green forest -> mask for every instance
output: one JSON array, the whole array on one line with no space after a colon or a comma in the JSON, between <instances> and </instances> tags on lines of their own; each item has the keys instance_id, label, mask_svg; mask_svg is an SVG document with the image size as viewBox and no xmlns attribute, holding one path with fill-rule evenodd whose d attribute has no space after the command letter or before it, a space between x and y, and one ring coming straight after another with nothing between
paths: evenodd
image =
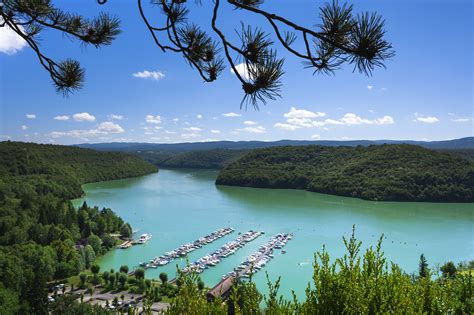
<instances>
[{"instance_id":1,"label":"green forest","mask_svg":"<svg viewBox=\"0 0 474 315\"><path fill-rule=\"evenodd\" d=\"M212 149L210 150L201 150L182 152L177 153L166 151L153 151L139 152L134 153L147 161L160 167L169 168L188 168L211 169L221 169L230 163L239 158L249 151L247 150L219 149Z\"/></svg>"},{"instance_id":2,"label":"green forest","mask_svg":"<svg viewBox=\"0 0 474 315\"><path fill-rule=\"evenodd\" d=\"M474 202L474 162L448 153L440 152L412 145L399 144L362 147L286 146L254 150L228 165L219 174L215 184L267 188L281 188L302 189L310 191L372 200L401 201L462 202Z\"/></svg>"},{"instance_id":3,"label":"green forest","mask_svg":"<svg viewBox=\"0 0 474 315\"><path fill-rule=\"evenodd\" d=\"M97 256L101 255L115 246L116 240L110 234L120 234L124 237L130 237L131 228L110 209L100 209L83 204L77 211L69 200L80 197L83 193L80 185L90 182L123 178L142 175L157 171L156 167L134 156L121 153L110 153L72 147L14 142L1 142L0 147L0 302L3 309L1 314L43 314L47 312L47 283L56 279L63 279L90 267Z\"/></svg>"},{"instance_id":4,"label":"green forest","mask_svg":"<svg viewBox=\"0 0 474 315\"><path fill-rule=\"evenodd\" d=\"M137 156L161 168L189 168L212 169L221 169L256 148L242 149L214 148L213 149L194 149L190 151L178 152L167 150L156 150L118 151L121 152L128 152ZM474 149L435 149L438 151L448 153L454 156L474 160ZM93 148L97 148L95 146L91 146ZM101 147L97 146L98 148L102 149Z\"/></svg>"}]
</instances>

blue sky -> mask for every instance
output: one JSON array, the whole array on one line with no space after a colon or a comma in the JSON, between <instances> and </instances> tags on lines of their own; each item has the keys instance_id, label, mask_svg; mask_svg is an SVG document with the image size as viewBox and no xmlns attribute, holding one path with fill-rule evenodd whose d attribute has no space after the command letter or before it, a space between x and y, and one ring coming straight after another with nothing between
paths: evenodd
<instances>
[{"instance_id":1,"label":"blue sky","mask_svg":"<svg viewBox=\"0 0 474 315\"><path fill-rule=\"evenodd\" d=\"M33 52L0 28L0 139L66 144L90 142L132 141L161 143L217 140L342 139L398 139L437 140L474 136L473 106L473 5L471 0L353 1L355 12L376 11L386 19L387 39L393 43L397 55L387 63L387 69L376 69L371 78L352 71L350 64L332 75L315 75L277 45L279 55L286 58L281 99L269 102L258 111L250 108L246 111L239 108L243 94L239 83L227 66L217 83L204 83L179 54L163 53L155 46L138 14L135 1L111 0L103 7L92 1L54 1L59 7L91 17L104 10L120 17L123 32L112 45L99 49L86 47L53 31L42 32L41 45L45 54L59 60L70 57L79 60L86 71L85 88L66 98L55 92L47 74L40 66ZM267 1L264 7L307 26L318 24L318 1L288 0ZM234 28L240 29L240 21L268 28L259 17L230 10L223 10L217 22L232 39ZM203 0L203 6L192 12L191 18L207 29L210 23L211 0ZM154 8L146 11L151 19L159 14Z\"/></svg>"}]
</instances>

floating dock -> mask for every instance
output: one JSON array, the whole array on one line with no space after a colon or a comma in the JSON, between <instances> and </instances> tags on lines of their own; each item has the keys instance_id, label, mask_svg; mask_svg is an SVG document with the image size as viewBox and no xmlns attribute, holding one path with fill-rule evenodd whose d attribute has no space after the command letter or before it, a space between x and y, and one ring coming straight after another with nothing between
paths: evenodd
<instances>
[{"instance_id":1,"label":"floating dock","mask_svg":"<svg viewBox=\"0 0 474 315\"><path fill-rule=\"evenodd\" d=\"M189 253L204 246L213 242L235 231L230 227L225 227L227 228L222 228L211 233L198 239L193 242L182 245L181 246L158 257L153 258L147 263L140 263L139 266L145 269L154 268L168 264L177 258L185 256Z\"/></svg>"},{"instance_id":2,"label":"floating dock","mask_svg":"<svg viewBox=\"0 0 474 315\"><path fill-rule=\"evenodd\" d=\"M183 269L183 272L192 272L201 273L207 268L215 266L222 261L220 260L234 254L238 250L243 247L249 242L254 240L263 234L263 232L256 231L250 230L237 238L225 244L220 248L213 252L199 259Z\"/></svg>"},{"instance_id":3,"label":"floating dock","mask_svg":"<svg viewBox=\"0 0 474 315\"><path fill-rule=\"evenodd\" d=\"M233 285L238 278L245 277L249 277L250 275L255 273L259 270L269 261L273 258L273 250L283 248L293 235L290 233L279 233L274 236L266 243L260 247L258 251L251 255L240 265L234 270L223 276L222 280L207 293L207 299L211 301L218 297L225 299L227 298Z\"/></svg>"},{"instance_id":4,"label":"floating dock","mask_svg":"<svg viewBox=\"0 0 474 315\"><path fill-rule=\"evenodd\" d=\"M132 246L133 246L133 242L132 240L128 240L126 241L121 244L117 246L117 248L122 249L126 249Z\"/></svg>"}]
</instances>

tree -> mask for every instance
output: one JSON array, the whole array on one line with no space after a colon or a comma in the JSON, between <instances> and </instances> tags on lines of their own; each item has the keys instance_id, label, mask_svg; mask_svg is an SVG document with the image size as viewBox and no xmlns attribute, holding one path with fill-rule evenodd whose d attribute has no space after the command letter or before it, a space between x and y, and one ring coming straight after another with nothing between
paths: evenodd
<instances>
[{"instance_id":1,"label":"tree","mask_svg":"<svg viewBox=\"0 0 474 315\"><path fill-rule=\"evenodd\" d=\"M95 252L91 245L86 245L84 248L84 254L85 266L86 268L90 268L96 257L96 253Z\"/></svg>"},{"instance_id":2,"label":"tree","mask_svg":"<svg viewBox=\"0 0 474 315\"><path fill-rule=\"evenodd\" d=\"M120 228L120 233L123 238L130 238L132 235L132 230L129 224L123 224Z\"/></svg>"},{"instance_id":3,"label":"tree","mask_svg":"<svg viewBox=\"0 0 474 315\"><path fill-rule=\"evenodd\" d=\"M203 281L201 280L203 279L199 279L197 283L197 286L200 291L202 291L204 289L205 285Z\"/></svg>"},{"instance_id":4,"label":"tree","mask_svg":"<svg viewBox=\"0 0 474 315\"><path fill-rule=\"evenodd\" d=\"M100 270L100 266L97 264L93 264L91 267L91 271L94 275L98 274Z\"/></svg>"},{"instance_id":5,"label":"tree","mask_svg":"<svg viewBox=\"0 0 474 315\"><path fill-rule=\"evenodd\" d=\"M100 238L96 235L93 234L89 236L87 240L88 244L89 245L93 248L94 252L96 255L100 255L102 251L102 242Z\"/></svg>"},{"instance_id":6,"label":"tree","mask_svg":"<svg viewBox=\"0 0 474 315\"><path fill-rule=\"evenodd\" d=\"M109 276L109 283L111 288L113 289L115 284L116 279L115 274L111 273Z\"/></svg>"},{"instance_id":7,"label":"tree","mask_svg":"<svg viewBox=\"0 0 474 315\"><path fill-rule=\"evenodd\" d=\"M448 278L452 278L456 275L457 269L452 261L449 261L439 268L442 273L443 277Z\"/></svg>"},{"instance_id":8,"label":"tree","mask_svg":"<svg viewBox=\"0 0 474 315\"><path fill-rule=\"evenodd\" d=\"M421 254L419 264L419 276L425 278L423 277L427 277L429 274L428 264L427 260L424 255L425 254Z\"/></svg>"},{"instance_id":9,"label":"tree","mask_svg":"<svg viewBox=\"0 0 474 315\"><path fill-rule=\"evenodd\" d=\"M123 273L121 273L118 278L118 282L120 283L120 288L123 289L125 288L125 285L128 279L127 275Z\"/></svg>"},{"instance_id":10,"label":"tree","mask_svg":"<svg viewBox=\"0 0 474 315\"><path fill-rule=\"evenodd\" d=\"M168 279L168 277L167 273L163 272L161 272L159 276L160 279L163 285L167 283Z\"/></svg>"},{"instance_id":11,"label":"tree","mask_svg":"<svg viewBox=\"0 0 474 315\"><path fill-rule=\"evenodd\" d=\"M196 1L197 5L209 6L211 17L212 35L188 18L188 13L194 9L186 0L168 0L154 1L149 10L162 15L163 25L153 25L147 15L148 11L142 4L142 0L137 0L140 15L157 47L163 52L177 52L193 67L205 82L214 82L225 68L225 62L229 65L242 87L244 95L241 105L251 105L258 109L258 104L280 97L281 78L283 74L283 59L278 58L274 41L302 62L315 73L332 73L345 63L352 64L355 70L370 75L375 67L384 67L386 60L394 56L392 46L385 38L384 20L375 13L365 13L354 15L352 6L346 4L340 5L337 0L320 8L318 29L303 26L262 8L263 0L235 0L207 2ZM40 63L49 73L57 90L66 94L82 87L84 78L84 71L77 62L69 59L58 63L44 55L38 45L38 34L45 28L51 28L98 48L110 44L120 32L118 18L103 14L90 21L77 14L66 13L54 7L49 0L6 0L0 11L3 21L2 26L10 28L27 42L37 55ZM261 18L271 29L272 36L261 29L242 24L238 32L239 41L232 41L219 25L218 17L224 5ZM108 0L98 0L98 4L104 4Z\"/></svg>"},{"instance_id":12,"label":"tree","mask_svg":"<svg viewBox=\"0 0 474 315\"><path fill-rule=\"evenodd\" d=\"M102 273L102 277L105 283L105 285L107 285L109 280L109 277L110 275L108 271L106 271Z\"/></svg>"},{"instance_id":13,"label":"tree","mask_svg":"<svg viewBox=\"0 0 474 315\"><path fill-rule=\"evenodd\" d=\"M134 273L135 277L140 280L144 278L145 274L145 272L143 268L137 268Z\"/></svg>"},{"instance_id":14,"label":"tree","mask_svg":"<svg viewBox=\"0 0 474 315\"><path fill-rule=\"evenodd\" d=\"M89 288L90 298L91 302L93 300L94 290L94 286L91 285Z\"/></svg>"},{"instance_id":15,"label":"tree","mask_svg":"<svg viewBox=\"0 0 474 315\"><path fill-rule=\"evenodd\" d=\"M87 279L87 274L83 273L81 273L79 274L80 282L80 286L83 287L85 286Z\"/></svg>"},{"instance_id":16,"label":"tree","mask_svg":"<svg viewBox=\"0 0 474 315\"><path fill-rule=\"evenodd\" d=\"M129 270L129 267L126 265L122 265L119 270L122 274L123 273L128 274Z\"/></svg>"},{"instance_id":17,"label":"tree","mask_svg":"<svg viewBox=\"0 0 474 315\"><path fill-rule=\"evenodd\" d=\"M19 298L17 293L12 290L6 289L1 283L0 286L0 303L2 311L6 314L17 314L20 308Z\"/></svg>"}]
</instances>

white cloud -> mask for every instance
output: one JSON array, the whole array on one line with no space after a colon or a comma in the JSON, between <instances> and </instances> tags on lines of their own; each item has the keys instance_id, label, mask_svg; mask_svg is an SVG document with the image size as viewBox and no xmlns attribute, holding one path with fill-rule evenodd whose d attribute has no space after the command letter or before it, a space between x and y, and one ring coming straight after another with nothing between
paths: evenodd
<instances>
[{"instance_id":1,"label":"white cloud","mask_svg":"<svg viewBox=\"0 0 474 315\"><path fill-rule=\"evenodd\" d=\"M83 121L92 122L96 120L95 116L92 115L86 112L82 112L84 113L77 113L72 116L75 121L81 122Z\"/></svg>"},{"instance_id":2,"label":"white cloud","mask_svg":"<svg viewBox=\"0 0 474 315\"><path fill-rule=\"evenodd\" d=\"M379 125L394 124L394 121L392 117L390 116L385 116L381 118L377 118L374 122L375 124Z\"/></svg>"},{"instance_id":3,"label":"white cloud","mask_svg":"<svg viewBox=\"0 0 474 315\"><path fill-rule=\"evenodd\" d=\"M9 140L11 140L11 136L7 135L0 135L0 139Z\"/></svg>"},{"instance_id":4,"label":"white cloud","mask_svg":"<svg viewBox=\"0 0 474 315\"><path fill-rule=\"evenodd\" d=\"M165 129L165 133L168 134L177 134L177 132L166 130Z\"/></svg>"},{"instance_id":5,"label":"white cloud","mask_svg":"<svg viewBox=\"0 0 474 315\"><path fill-rule=\"evenodd\" d=\"M121 115L112 114L108 115L108 118L112 120L123 120L124 118L124 116L122 115Z\"/></svg>"},{"instance_id":6,"label":"white cloud","mask_svg":"<svg viewBox=\"0 0 474 315\"><path fill-rule=\"evenodd\" d=\"M451 112L449 112L448 115L453 116L455 116L455 114Z\"/></svg>"},{"instance_id":7,"label":"white cloud","mask_svg":"<svg viewBox=\"0 0 474 315\"><path fill-rule=\"evenodd\" d=\"M179 121L179 118L173 118L172 121L176 123Z\"/></svg>"},{"instance_id":8,"label":"white cloud","mask_svg":"<svg viewBox=\"0 0 474 315\"><path fill-rule=\"evenodd\" d=\"M417 116L415 121L425 123L432 124L440 122L438 121L440 120L436 117L432 116L419 116L418 118Z\"/></svg>"},{"instance_id":9,"label":"white cloud","mask_svg":"<svg viewBox=\"0 0 474 315\"><path fill-rule=\"evenodd\" d=\"M327 119L321 122L317 121L313 122L313 125L316 127L321 127L327 125L343 125L343 123L339 120L329 119Z\"/></svg>"},{"instance_id":10,"label":"white cloud","mask_svg":"<svg viewBox=\"0 0 474 315\"><path fill-rule=\"evenodd\" d=\"M185 139L188 139L200 137L202 135L195 133L183 133L185 134L181 134L181 137Z\"/></svg>"},{"instance_id":11,"label":"white cloud","mask_svg":"<svg viewBox=\"0 0 474 315\"><path fill-rule=\"evenodd\" d=\"M119 125L113 122L101 122L95 129L81 130L59 131L54 131L49 134L52 138L56 138L63 137L67 136L68 137L78 138L87 141L89 137L102 137L107 135L116 134L120 134L125 132L123 128Z\"/></svg>"},{"instance_id":12,"label":"white cloud","mask_svg":"<svg viewBox=\"0 0 474 315\"><path fill-rule=\"evenodd\" d=\"M162 120L160 115L152 116L154 115L146 115L146 117L145 118L147 123L156 124L161 124Z\"/></svg>"},{"instance_id":13,"label":"white cloud","mask_svg":"<svg viewBox=\"0 0 474 315\"><path fill-rule=\"evenodd\" d=\"M28 128L28 126L24 125L22 125L21 128L23 130L27 130Z\"/></svg>"},{"instance_id":14,"label":"white cloud","mask_svg":"<svg viewBox=\"0 0 474 315\"><path fill-rule=\"evenodd\" d=\"M36 114L26 114L26 118L29 119L36 119Z\"/></svg>"},{"instance_id":15,"label":"white cloud","mask_svg":"<svg viewBox=\"0 0 474 315\"><path fill-rule=\"evenodd\" d=\"M267 130L263 127L261 126L258 126L254 127L246 127L241 129L237 129L237 131L241 131L251 133L265 133L266 131Z\"/></svg>"},{"instance_id":16,"label":"white cloud","mask_svg":"<svg viewBox=\"0 0 474 315\"><path fill-rule=\"evenodd\" d=\"M313 122L312 119L308 118L291 118L287 119L287 121L289 124L296 126L300 128L305 127L311 127L313 126Z\"/></svg>"},{"instance_id":17,"label":"white cloud","mask_svg":"<svg viewBox=\"0 0 474 315\"><path fill-rule=\"evenodd\" d=\"M133 77L147 79L149 79L157 81L163 79L165 76L165 74L159 71L152 71L144 70L144 71L133 73Z\"/></svg>"},{"instance_id":18,"label":"white cloud","mask_svg":"<svg viewBox=\"0 0 474 315\"><path fill-rule=\"evenodd\" d=\"M103 122L101 123L100 123L97 129L98 130L107 134L112 133L114 134L119 133L123 133L124 131L124 129L119 125L113 122Z\"/></svg>"},{"instance_id":19,"label":"white cloud","mask_svg":"<svg viewBox=\"0 0 474 315\"><path fill-rule=\"evenodd\" d=\"M226 113L222 114L222 116L227 117L241 117L242 115L237 113L231 112L230 113Z\"/></svg>"},{"instance_id":20,"label":"white cloud","mask_svg":"<svg viewBox=\"0 0 474 315\"><path fill-rule=\"evenodd\" d=\"M26 41L13 31L9 26L5 25L4 27L0 27L0 52L4 53L8 55L12 55L20 51L27 45ZM20 31L24 31L23 27L19 24ZM4 20L0 19L0 23Z\"/></svg>"},{"instance_id":21,"label":"white cloud","mask_svg":"<svg viewBox=\"0 0 474 315\"><path fill-rule=\"evenodd\" d=\"M215 134L219 134L222 132L219 130L214 129L210 131L211 133Z\"/></svg>"},{"instance_id":22,"label":"white cloud","mask_svg":"<svg viewBox=\"0 0 474 315\"><path fill-rule=\"evenodd\" d=\"M473 120L469 118L457 118L455 119L451 119L452 122L459 122L457 123L469 122Z\"/></svg>"},{"instance_id":23,"label":"white cloud","mask_svg":"<svg viewBox=\"0 0 474 315\"><path fill-rule=\"evenodd\" d=\"M203 118L203 115L202 114L198 114L197 116L196 114L196 118L201 119Z\"/></svg>"},{"instance_id":24,"label":"white cloud","mask_svg":"<svg viewBox=\"0 0 474 315\"><path fill-rule=\"evenodd\" d=\"M183 130L193 132L198 132L202 130L201 128L197 127L186 127L188 128L183 128Z\"/></svg>"},{"instance_id":25,"label":"white cloud","mask_svg":"<svg viewBox=\"0 0 474 315\"><path fill-rule=\"evenodd\" d=\"M250 79L250 75L246 63L241 63L236 65L235 66L235 67L237 71L240 75L240 76L246 80L248 80ZM234 70L231 68L230 70L232 74L235 74Z\"/></svg>"},{"instance_id":26,"label":"white cloud","mask_svg":"<svg viewBox=\"0 0 474 315\"><path fill-rule=\"evenodd\" d=\"M290 111L283 116L287 118L286 123L276 123L273 127L284 130L291 131L301 128L323 127L327 125L344 125L348 126L365 124L370 125L382 125L393 124L395 120L390 116L385 116L371 120L369 119L360 117L353 113L347 113L341 118L337 120L333 119L317 120L313 118L325 116L325 113L316 113L305 110L299 110L293 107L292 107Z\"/></svg>"},{"instance_id":27,"label":"white cloud","mask_svg":"<svg viewBox=\"0 0 474 315\"><path fill-rule=\"evenodd\" d=\"M299 128L301 127L299 127L294 125L282 123L276 123L274 126L275 128L284 130L293 131Z\"/></svg>"},{"instance_id":28,"label":"white cloud","mask_svg":"<svg viewBox=\"0 0 474 315\"><path fill-rule=\"evenodd\" d=\"M70 119L70 117L66 115L60 115L56 116L53 118L54 120L65 121Z\"/></svg>"},{"instance_id":29,"label":"white cloud","mask_svg":"<svg viewBox=\"0 0 474 315\"><path fill-rule=\"evenodd\" d=\"M285 119L286 118L315 118L322 117L326 116L326 113L320 112L314 112L302 109L296 109L295 107L291 107L289 112L284 114Z\"/></svg>"},{"instance_id":30,"label":"white cloud","mask_svg":"<svg viewBox=\"0 0 474 315\"><path fill-rule=\"evenodd\" d=\"M319 140L321 137L320 135L316 134L315 134L311 136L311 139Z\"/></svg>"},{"instance_id":31,"label":"white cloud","mask_svg":"<svg viewBox=\"0 0 474 315\"><path fill-rule=\"evenodd\" d=\"M367 85L367 88L369 91L372 90L374 86L371 85Z\"/></svg>"},{"instance_id":32,"label":"white cloud","mask_svg":"<svg viewBox=\"0 0 474 315\"><path fill-rule=\"evenodd\" d=\"M246 120L248 121L244 121L244 124L250 126L250 125L254 125L258 124L254 121Z\"/></svg>"},{"instance_id":33,"label":"white cloud","mask_svg":"<svg viewBox=\"0 0 474 315\"><path fill-rule=\"evenodd\" d=\"M355 114L351 113L346 113L343 118L340 119L341 122L346 125L354 125L367 124L384 125L389 124L393 124L394 122L393 118L390 116L385 116L381 118L378 118L374 120L365 119L360 117Z\"/></svg>"}]
</instances>

